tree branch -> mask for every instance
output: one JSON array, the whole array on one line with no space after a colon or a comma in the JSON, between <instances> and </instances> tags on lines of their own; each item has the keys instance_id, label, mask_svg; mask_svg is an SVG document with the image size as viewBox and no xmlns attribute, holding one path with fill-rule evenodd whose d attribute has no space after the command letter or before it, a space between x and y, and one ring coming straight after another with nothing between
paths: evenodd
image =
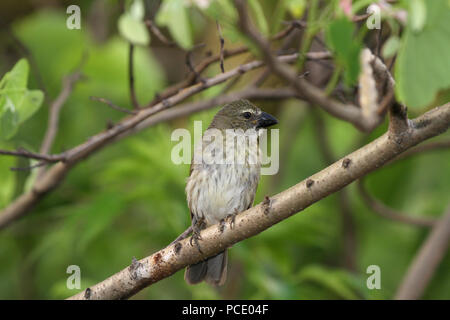
<instances>
[{"instance_id":1,"label":"tree branch","mask_svg":"<svg viewBox=\"0 0 450 320\"><path fill-rule=\"evenodd\" d=\"M146 258L134 263L130 267L126 268L107 279L89 288L89 299L119 299L128 298L149 285L169 276L181 269L220 252L238 242L262 232L277 223L304 209L325 197L337 191L379 167L402 152L425 140L442 133L447 130L450 124L450 103L432 110L412 121L406 131L401 133L402 139L396 139L389 131L374 141L339 160L328 167L290 188L272 197L269 202L265 201L236 216L233 228L227 227L223 230L219 225L214 225L202 231L200 245L203 253L200 253L196 246L191 246L188 238L167 247ZM75 295L70 299L85 299L84 292ZM314 181L313 185L306 181Z\"/></svg>"},{"instance_id":2,"label":"tree branch","mask_svg":"<svg viewBox=\"0 0 450 320\"><path fill-rule=\"evenodd\" d=\"M151 102L146 106L149 107L154 106L162 100L166 98L175 94L184 88L194 83L198 75L202 73L205 70L212 64L216 62L219 62L221 58L221 54L223 54L223 58L226 58L249 52L249 47L243 46L232 49L224 49L222 53L208 57L202 61L199 65L195 67L195 73L191 72L186 79L181 82L176 84L169 87L161 93ZM275 35L270 40L275 41L282 39L291 33L295 28L295 23L289 23L289 26ZM308 56L307 58L313 60L329 59L332 57L330 52L323 52L318 55L313 54Z\"/></svg>"},{"instance_id":3,"label":"tree branch","mask_svg":"<svg viewBox=\"0 0 450 320\"><path fill-rule=\"evenodd\" d=\"M136 132L158 123L188 115L192 113L211 108L221 104L228 103L240 99L282 99L296 96L296 92L288 88L276 89L262 89L250 88L242 91L219 96L208 100L185 104L176 108L170 108L159 113L153 112L153 109L142 109L134 116L125 120L112 128L93 137L83 144L58 155L43 155L31 153L25 150L15 151L6 151L0 150L0 154L19 156L58 163L47 171L36 183L31 191L20 196L12 203L0 213L0 230L4 228L27 213L34 205L37 202L61 183L68 171L75 165L84 158L100 150L108 144L126 137ZM171 102L167 102L166 108L182 100L181 97L175 97ZM233 74L233 70L229 70L228 75ZM225 81L224 78L219 78L220 81ZM182 97L186 97L186 92ZM141 115L145 113L148 115Z\"/></svg>"},{"instance_id":4,"label":"tree branch","mask_svg":"<svg viewBox=\"0 0 450 320\"><path fill-rule=\"evenodd\" d=\"M251 22L247 13L247 9L245 1L239 0L235 0L235 4L237 8L239 16L239 24L241 29L259 48L267 64L272 70L276 74L281 78L286 80L290 84L298 91L299 95L311 103L319 106L329 113L336 117L351 123L357 128L367 132L372 130L381 122L382 118L378 115L374 116L371 114L368 116L358 107L352 104L343 104L331 98L323 91L310 83L304 79L299 78L295 71L290 68L285 64L278 61L272 54L268 43L254 27ZM379 67L379 60L374 65Z\"/></svg>"},{"instance_id":5,"label":"tree branch","mask_svg":"<svg viewBox=\"0 0 450 320\"><path fill-rule=\"evenodd\" d=\"M83 76L80 71L77 71L72 74L64 78L62 82L62 88L60 93L56 99L51 103L49 111L49 116L47 128L40 150L40 154L48 154L58 131L59 125L59 117L62 107L72 92L75 85Z\"/></svg>"},{"instance_id":6,"label":"tree branch","mask_svg":"<svg viewBox=\"0 0 450 320\"><path fill-rule=\"evenodd\" d=\"M385 218L395 221L417 226L428 227L433 227L437 223L437 219L428 218L412 217L406 214L396 210L392 209L370 195L367 191L364 186L364 179L360 179L358 182L358 189L362 199L370 209L379 215Z\"/></svg>"},{"instance_id":7,"label":"tree branch","mask_svg":"<svg viewBox=\"0 0 450 320\"><path fill-rule=\"evenodd\" d=\"M446 253L450 244L450 206L441 219L436 223L411 264L395 296L395 299L400 300L411 300L421 298L436 269Z\"/></svg>"}]
</instances>

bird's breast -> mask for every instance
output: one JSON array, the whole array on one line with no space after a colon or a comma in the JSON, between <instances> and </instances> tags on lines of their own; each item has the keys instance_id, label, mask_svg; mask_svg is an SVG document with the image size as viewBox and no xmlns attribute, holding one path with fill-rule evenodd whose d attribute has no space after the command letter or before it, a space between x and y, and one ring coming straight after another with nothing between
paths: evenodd
<instances>
[{"instance_id":1,"label":"bird's breast","mask_svg":"<svg viewBox=\"0 0 450 320\"><path fill-rule=\"evenodd\" d=\"M253 148L241 148L238 146L233 150L236 156L235 161L229 161L226 163L215 163L210 161L207 154L201 163L193 164L191 175L188 179L186 189L187 198L189 207L192 213L199 218L204 217L208 225L217 223L228 215L246 210L253 202L260 175L260 163L258 150L254 151ZM210 145L210 151L217 158L224 150L231 151L226 148L215 147ZM237 161L240 159L246 159L243 161Z\"/></svg>"}]
</instances>

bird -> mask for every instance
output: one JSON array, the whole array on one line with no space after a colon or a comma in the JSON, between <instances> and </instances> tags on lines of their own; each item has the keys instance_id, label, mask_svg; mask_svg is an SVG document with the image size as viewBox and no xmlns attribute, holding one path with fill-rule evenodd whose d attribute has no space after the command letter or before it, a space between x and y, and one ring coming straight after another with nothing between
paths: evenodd
<instances>
[{"instance_id":1,"label":"bird","mask_svg":"<svg viewBox=\"0 0 450 320\"><path fill-rule=\"evenodd\" d=\"M195 149L185 190L191 217L191 224L193 232L191 240L195 241L201 251L199 231L207 227L219 223L224 223L225 219L230 218L230 228L236 214L246 210L252 206L259 181L261 164L260 160L259 139L262 128L267 128L278 123L276 118L260 109L249 101L242 99L225 105L216 114L202 137L201 141ZM214 286L220 286L225 283L227 274L227 248L223 252L187 267L185 273L185 281L189 284L196 284L203 281ZM247 138L247 144L242 144L242 138Z\"/></svg>"}]
</instances>

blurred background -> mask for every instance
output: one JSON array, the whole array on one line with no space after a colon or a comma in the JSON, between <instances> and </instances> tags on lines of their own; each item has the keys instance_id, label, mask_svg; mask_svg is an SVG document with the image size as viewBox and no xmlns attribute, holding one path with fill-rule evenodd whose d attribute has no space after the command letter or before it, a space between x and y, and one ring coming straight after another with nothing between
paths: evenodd
<instances>
[{"instance_id":1,"label":"blurred background","mask_svg":"<svg viewBox=\"0 0 450 320\"><path fill-rule=\"evenodd\" d=\"M81 289L85 289L131 264L132 257L140 259L166 246L190 225L184 190L190 165L174 165L170 158L172 146L171 131L181 127L193 130L193 120L210 121L219 107L155 126L111 145L74 167L63 183L35 206L29 214L0 232L0 299L62 299L79 292L67 288L67 266L78 265L81 269ZM205 284L190 287L183 280L183 270L141 291L133 299L391 299L411 262L429 232L429 228L404 224L381 217L368 208L354 183L341 192L330 196L253 238L237 243L230 251L228 279L225 287L213 288ZM66 27L68 0L0 1L0 78L22 58L26 58L30 66L27 88L43 90L45 97L43 103L33 116L21 125L14 137L0 140L0 148L9 150L21 147L38 151L46 129L49 103L60 93L63 78L82 65L83 80L76 84L61 112L60 129L52 148L52 153L59 153L83 142L91 136L105 129L109 121L116 122L125 115L89 98L95 96L106 98L123 107L131 108L128 85L128 40L118 28L118 21L129 4L125 1L94 0L76 2L81 9L81 29L70 30ZM280 120L280 172L273 176L263 176L257 192L256 203L297 183L327 166L332 158L337 159L380 136L387 128L386 122L368 135L361 133L350 124L334 118L295 99L254 102ZM161 1L146 0L145 17L156 21L166 37L179 43L174 47L167 46L151 33L148 45L136 46L134 65L137 97L141 104L146 104L165 88L184 79L189 71L185 63L186 49L198 43L206 44L192 53L192 60L196 65L209 54L219 53L219 39L214 18L199 7L174 0L174 8L162 10ZM448 205L450 186L450 158L447 150L407 158L371 173L365 181L368 192L390 207L398 209L414 217L439 218ZM25 167L31 164L27 160L0 156L0 210L25 191L36 177L33 170L12 171L9 167ZM283 22L303 16L306 4L302 0L280 13L275 1L259 1L264 20L257 23L268 34L274 34L283 28ZM450 299L450 256L447 252L424 295L424 299ZM265 70L254 70L231 85L227 82L196 95L189 100L195 101L214 96L225 90L239 90L253 81ZM372 264L381 268L381 289L368 290L366 270ZM327 66L307 63L306 70L318 68L310 80L319 84L332 73ZM241 39L225 28L224 35L226 49L242 45ZM226 70L253 59L250 53L225 60ZM203 74L210 77L220 73L219 64L214 64ZM280 86L276 77L269 77L263 86L272 87ZM412 119L429 108L409 110ZM366 44L373 43L373 35L362 35ZM362 8L370 1L353 1ZM438 97L442 102L449 101L447 93ZM352 87L343 89L345 94L353 95ZM313 48L320 49L320 43L314 43Z\"/></svg>"}]
</instances>

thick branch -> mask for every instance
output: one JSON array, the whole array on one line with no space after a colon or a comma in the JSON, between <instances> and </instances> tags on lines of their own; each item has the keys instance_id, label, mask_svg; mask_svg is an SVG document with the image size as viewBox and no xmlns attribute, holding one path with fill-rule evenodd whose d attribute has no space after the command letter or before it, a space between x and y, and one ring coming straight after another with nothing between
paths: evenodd
<instances>
[{"instance_id":1,"label":"thick branch","mask_svg":"<svg viewBox=\"0 0 450 320\"><path fill-rule=\"evenodd\" d=\"M402 152L425 140L442 133L447 130L450 124L450 103L432 110L411 122L411 126L402 134L402 140L394 139L391 132L386 133L377 139L294 186L257 205L242 213L237 215L232 229L228 227L223 230L217 224L202 231L200 245L203 253L199 252L195 246L191 246L188 238L167 247L121 271L89 289L91 299L121 299L129 297L149 285L169 276L183 268L215 254L236 243L259 233L279 222L304 209L325 197L341 189L347 185L379 167ZM83 291L70 299L86 299Z\"/></svg>"}]
</instances>

